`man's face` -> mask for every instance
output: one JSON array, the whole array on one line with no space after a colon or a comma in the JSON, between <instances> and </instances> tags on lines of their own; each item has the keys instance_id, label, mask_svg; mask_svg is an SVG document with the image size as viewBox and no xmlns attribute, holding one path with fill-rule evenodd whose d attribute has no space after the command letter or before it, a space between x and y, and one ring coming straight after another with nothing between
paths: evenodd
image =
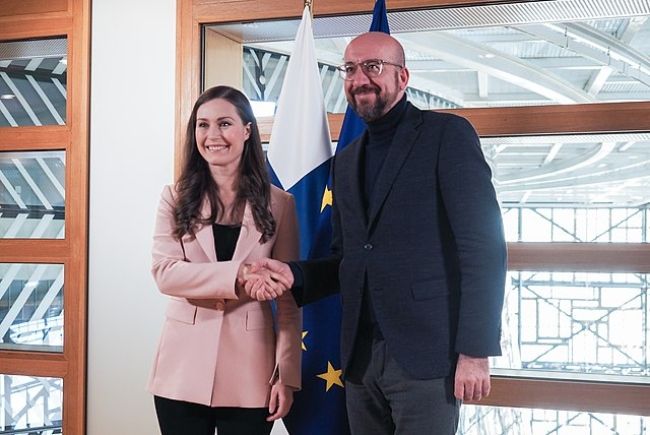
<instances>
[{"instance_id":1,"label":"man's face","mask_svg":"<svg viewBox=\"0 0 650 435\"><path fill-rule=\"evenodd\" d=\"M401 97L405 88L408 75L405 70L389 64L384 64L380 75L372 78L365 74L359 65L353 76L344 82L344 88L348 102L359 116L367 122L378 119L388 112ZM344 61L355 64L374 59L384 60L393 63L399 64L399 61L389 54L386 49L375 43L370 39L357 39L350 44L345 52Z\"/></svg>"}]
</instances>

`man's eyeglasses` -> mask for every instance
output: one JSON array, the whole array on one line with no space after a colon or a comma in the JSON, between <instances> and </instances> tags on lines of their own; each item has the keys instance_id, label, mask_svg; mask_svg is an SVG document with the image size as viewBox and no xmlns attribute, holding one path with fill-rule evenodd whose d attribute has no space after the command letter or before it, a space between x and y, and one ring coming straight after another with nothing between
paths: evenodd
<instances>
[{"instance_id":1,"label":"man's eyeglasses","mask_svg":"<svg viewBox=\"0 0 650 435\"><path fill-rule=\"evenodd\" d=\"M394 66L400 69L404 68L404 66L383 60L379 59L371 59L364 61L355 63L351 62L346 63L337 67L337 69L344 80L352 80L352 79L356 72L359 65L365 75L370 78L375 78L381 75L384 64Z\"/></svg>"}]
</instances>

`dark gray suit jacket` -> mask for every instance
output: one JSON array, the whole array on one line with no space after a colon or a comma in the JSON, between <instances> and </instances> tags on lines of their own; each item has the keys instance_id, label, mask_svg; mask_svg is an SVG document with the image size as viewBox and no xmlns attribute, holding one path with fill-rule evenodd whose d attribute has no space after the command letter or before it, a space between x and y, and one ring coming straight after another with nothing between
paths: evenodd
<instances>
[{"instance_id":1,"label":"dark gray suit jacket","mask_svg":"<svg viewBox=\"0 0 650 435\"><path fill-rule=\"evenodd\" d=\"M386 341L388 352L414 378L424 380L453 374L458 353L474 356L500 355L500 330L506 270L506 251L500 211L491 179L491 172L482 154L478 137L468 120L454 115L419 110L409 103L378 178L368 210L364 207L360 170L363 166L362 149L367 139L367 132L337 155L334 163L333 226L332 257L297 263L302 272L303 286L292 289L297 302L303 305L340 290L342 302L341 356L343 368L348 369L358 328L365 278L372 299L376 320Z\"/></svg>"}]
</instances>

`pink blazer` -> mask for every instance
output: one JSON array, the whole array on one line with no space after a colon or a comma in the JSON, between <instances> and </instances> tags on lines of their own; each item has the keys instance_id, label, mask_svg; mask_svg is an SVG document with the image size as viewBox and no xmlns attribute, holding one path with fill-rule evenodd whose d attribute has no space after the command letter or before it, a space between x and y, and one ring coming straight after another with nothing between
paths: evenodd
<instances>
[{"instance_id":1,"label":"pink blazer","mask_svg":"<svg viewBox=\"0 0 650 435\"><path fill-rule=\"evenodd\" d=\"M276 233L270 241L260 245L261 233L256 229L250 206L246 204L240 235L231 261L217 261L211 225L198 228L195 240L185 235L180 242L172 237L174 193L172 186L165 186L158 210L153 242L153 258L152 273L160 291L170 297L166 317L149 384L149 392L159 396L212 406L247 407L267 407L271 384L277 382L296 388L301 387L301 313L289 292L278 299L275 320L269 303L252 300L245 294L237 295L235 289L236 274L241 263L264 257L271 257L285 261L298 259L298 230L293 197L277 188L271 187L271 209L276 222ZM203 208L204 217L210 215L207 200Z\"/></svg>"}]
</instances>

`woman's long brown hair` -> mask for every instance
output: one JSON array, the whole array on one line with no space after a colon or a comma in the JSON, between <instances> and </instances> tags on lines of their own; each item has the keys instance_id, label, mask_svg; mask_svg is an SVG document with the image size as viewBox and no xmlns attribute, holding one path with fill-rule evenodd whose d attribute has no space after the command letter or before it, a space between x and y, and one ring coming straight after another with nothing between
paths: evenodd
<instances>
[{"instance_id":1,"label":"woman's long brown hair","mask_svg":"<svg viewBox=\"0 0 650 435\"><path fill-rule=\"evenodd\" d=\"M198 151L195 134L198 108L206 102L220 98L226 100L235 107L244 125L250 123L250 136L245 142L240 164L235 209L239 209L248 201L251 207L256 228L262 233L261 243L268 241L275 234L276 224L270 210L270 184L267 172L257 123L250 104L245 95L236 89L226 86L217 86L207 90L200 95L195 104L188 122L184 144L182 170L176 186L177 196L174 214L175 221L174 236L178 239L187 234L193 238L198 225L210 225L216 221L224 211L224 206L219 197L219 189L211 174L207 163ZM210 203L210 216L206 218L201 217L201 207L205 197Z\"/></svg>"}]
</instances>

